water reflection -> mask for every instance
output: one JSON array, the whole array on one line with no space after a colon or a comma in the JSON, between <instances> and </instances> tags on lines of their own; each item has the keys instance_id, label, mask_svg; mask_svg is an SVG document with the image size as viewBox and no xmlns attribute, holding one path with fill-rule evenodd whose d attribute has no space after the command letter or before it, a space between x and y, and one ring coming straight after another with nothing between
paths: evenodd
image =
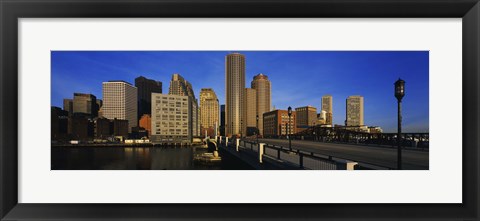
<instances>
[{"instance_id":1,"label":"water reflection","mask_svg":"<svg viewBox=\"0 0 480 221\"><path fill-rule=\"evenodd\" d=\"M66 147L53 147L51 152L52 158L51 170L177 170L208 169L246 169L236 166L232 166L223 162L219 165L209 166L196 163L193 160L195 154L200 154L206 152L206 149L191 147L176 148L164 147L100 147L82 147L78 148Z\"/></svg>"}]
</instances>

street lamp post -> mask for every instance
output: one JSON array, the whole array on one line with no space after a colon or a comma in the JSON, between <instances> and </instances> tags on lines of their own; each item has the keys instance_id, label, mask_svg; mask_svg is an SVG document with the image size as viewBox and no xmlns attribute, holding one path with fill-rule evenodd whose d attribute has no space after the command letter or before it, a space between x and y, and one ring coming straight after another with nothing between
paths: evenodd
<instances>
[{"instance_id":1,"label":"street lamp post","mask_svg":"<svg viewBox=\"0 0 480 221\"><path fill-rule=\"evenodd\" d=\"M241 119L241 123L240 134L240 138L244 137L243 136L243 119Z\"/></svg>"},{"instance_id":2,"label":"street lamp post","mask_svg":"<svg viewBox=\"0 0 480 221\"><path fill-rule=\"evenodd\" d=\"M405 86L405 81L404 81L399 78L395 83L395 97L397 98L398 110L398 120L397 141L397 169L400 170L402 169L402 160L401 141L401 125L402 121L401 108L401 101L405 94L404 88Z\"/></svg>"},{"instance_id":3,"label":"street lamp post","mask_svg":"<svg viewBox=\"0 0 480 221\"><path fill-rule=\"evenodd\" d=\"M292 150L291 145L291 121L292 109L289 105L288 109L289 123L288 121L289 129L288 135L289 141L289 147L290 151Z\"/></svg>"},{"instance_id":4,"label":"street lamp post","mask_svg":"<svg viewBox=\"0 0 480 221\"><path fill-rule=\"evenodd\" d=\"M314 121L313 135L314 141L316 141L316 124Z\"/></svg>"},{"instance_id":5,"label":"street lamp post","mask_svg":"<svg viewBox=\"0 0 480 221\"><path fill-rule=\"evenodd\" d=\"M259 117L257 113L256 118L256 141L258 145L258 136L259 132L258 125Z\"/></svg>"}]
</instances>

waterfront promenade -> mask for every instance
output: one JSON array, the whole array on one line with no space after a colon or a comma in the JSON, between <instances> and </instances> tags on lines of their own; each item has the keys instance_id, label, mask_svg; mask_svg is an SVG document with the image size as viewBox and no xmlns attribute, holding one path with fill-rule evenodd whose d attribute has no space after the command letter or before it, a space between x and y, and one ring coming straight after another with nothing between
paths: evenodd
<instances>
[{"instance_id":1,"label":"waterfront promenade","mask_svg":"<svg viewBox=\"0 0 480 221\"><path fill-rule=\"evenodd\" d=\"M383 166L391 168L396 168L397 156L397 149L388 147L380 147L360 145L317 142L300 140L292 140L292 148L323 155L346 159L361 162ZM429 169L429 151L407 150L402 150L403 170L425 170ZM289 142L285 139L259 139L259 142L278 146L289 147Z\"/></svg>"}]
</instances>

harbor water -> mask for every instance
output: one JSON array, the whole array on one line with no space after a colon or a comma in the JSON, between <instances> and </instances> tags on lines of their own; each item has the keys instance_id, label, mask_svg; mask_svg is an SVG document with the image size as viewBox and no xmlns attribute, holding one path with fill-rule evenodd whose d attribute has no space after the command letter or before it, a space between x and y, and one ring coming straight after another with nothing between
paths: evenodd
<instances>
[{"instance_id":1,"label":"harbor water","mask_svg":"<svg viewBox=\"0 0 480 221\"><path fill-rule=\"evenodd\" d=\"M214 164L207 164L194 161L195 156L203 154L207 152L206 148L190 147L51 147L51 169L54 170L241 170L252 169L240 161L228 156L222 156L222 161Z\"/></svg>"}]
</instances>

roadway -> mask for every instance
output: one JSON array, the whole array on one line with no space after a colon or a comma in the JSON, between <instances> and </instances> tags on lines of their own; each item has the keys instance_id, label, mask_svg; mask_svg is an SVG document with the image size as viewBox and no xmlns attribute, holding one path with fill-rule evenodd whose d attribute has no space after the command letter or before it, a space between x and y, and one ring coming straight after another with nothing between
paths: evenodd
<instances>
[{"instance_id":1,"label":"roadway","mask_svg":"<svg viewBox=\"0 0 480 221\"><path fill-rule=\"evenodd\" d=\"M367 146L351 144L345 144L329 143L298 140L292 140L292 148L324 155L345 159L392 168L397 168L397 148ZM403 170L429 170L429 151L402 150L402 161ZM278 139L259 139L259 142L271 144L288 148L288 140Z\"/></svg>"}]
</instances>

